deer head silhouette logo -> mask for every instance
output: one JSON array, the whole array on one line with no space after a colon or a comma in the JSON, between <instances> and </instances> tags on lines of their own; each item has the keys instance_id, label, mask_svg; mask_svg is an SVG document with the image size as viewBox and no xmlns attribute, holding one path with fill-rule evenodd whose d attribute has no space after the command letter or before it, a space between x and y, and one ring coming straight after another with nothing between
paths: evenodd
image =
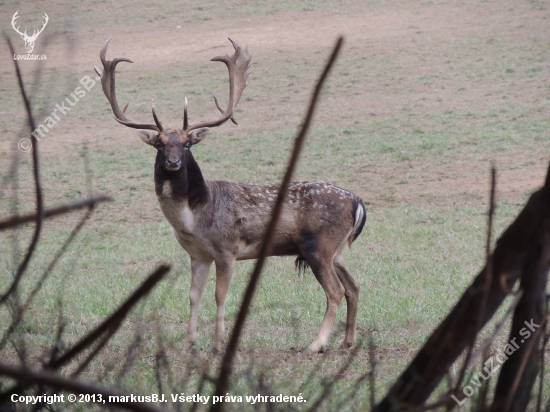
<instances>
[{"instance_id":1,"label":"deer head silhouette logo","mask_svg":"<svg viewBox=\"0 0 550 412\"><path fill-rule=\"evenodd\" d=\"M16 11L12 18L12 26L17 33L21 35L22 38L25 42L25 46L27 53L31 54L34 48L35 42L39 35L44 29L48 23L49 19L48 15L44 12L44 22L42 28L38 30L34 28L32 36L27 35L27 29L23 33L19 29L20 25L16 27L16 21L18 17L18 11Z\"/></svg>"}]
</instances>

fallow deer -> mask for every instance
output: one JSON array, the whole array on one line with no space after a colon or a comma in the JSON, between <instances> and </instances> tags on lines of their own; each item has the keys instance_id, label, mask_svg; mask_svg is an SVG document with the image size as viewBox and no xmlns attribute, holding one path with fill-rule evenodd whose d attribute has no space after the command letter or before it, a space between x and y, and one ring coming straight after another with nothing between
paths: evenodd
<instances>
[{"instance_id":1,"label":"fallow deer","mask_svg":"<svg viewBox=\"0 0 550 412\"><path fill-rule=\"evenodd\" d=\"M225 181L212 181L205 179L190 150L191 146L200 143L206 136L210 127L218 127L233 118L233 112L246 85L251 57L247 47L243 49L231 39L235 51L232 56L218 56L211 60L225 63L229 72L229 102L224 111L214 96L215 103L222 115L218 120L188 123L187 98L184 104L183 129L164 129L152 104L152 114L155 124L143 124L132 121L125 114L127 107L120 109L115 94L115 67L120 61L132 62L125 58L105 59L110 37L99 53L104 70L94 68L101 78L103 90L119 123L138 130L138 134L143 141L157 150L154 174L155 190L162 212L174 229L175 237L191 258L190 318L183 348L190 348L196 340L199 302L203 293L211 264L215 261L216 275L215 297L217 306L215 333L210 351L219 351L225 337L224 312L226 298L234 270L235 261L257 258L280 185L243 184ZM366 211L360 198L347 191L323 182L303 182L290 185L272 247L271 256L297 255L296 267L309 266L325 291L327 302L326 312L316 339L306 348L306 353L318 352L326 344L341 300L345 296L347 304L346 334L341 348L349 348L356 341L356 322L360 284L347 272L341 255L346 244L350 245L362 231L366 218Z\"/></svg>"}]
</instances>

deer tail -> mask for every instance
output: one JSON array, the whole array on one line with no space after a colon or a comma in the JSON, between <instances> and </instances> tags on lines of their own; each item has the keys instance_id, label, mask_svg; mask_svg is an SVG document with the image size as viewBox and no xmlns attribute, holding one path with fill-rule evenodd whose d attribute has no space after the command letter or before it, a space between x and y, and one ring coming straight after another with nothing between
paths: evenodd
<instances>
[{"instance_id":1,"label":"deer tail","mask_svg":"<svg viewBox=\"0 0 550 412\"><path fill-rule=\"evenodd\" d=\"M353 229L348 239L348 244L350 248L353 242L361 233L365 224L367 216L366 210L363 203L361 199L357 199L354 203L354 224Z\"/></svg>"}]
</instances>

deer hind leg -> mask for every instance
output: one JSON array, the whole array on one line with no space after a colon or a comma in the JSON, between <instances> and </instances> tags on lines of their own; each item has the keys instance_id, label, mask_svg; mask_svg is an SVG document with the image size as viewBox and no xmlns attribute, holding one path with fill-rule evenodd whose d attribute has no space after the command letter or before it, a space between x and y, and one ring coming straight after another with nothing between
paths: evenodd
<instances>
[{"instance_id":1,"label":"deer hind leg","mask_svg":"<svg viewBox=\"0 0 550 412\"><path fill-rule=\"evenodd\" d=\"M339 280L332 262L332 256L327 256L320 260L314 259L313 257L303 253L302 254L310 266L316 278L323 288L325 292L327 301L327 305L324 317L316 339L309 345L305 352L306 354L310 354L318 352L326 345L334 322L339 305L345 293L345 288Z\"/></svg>"},{"instance_id":2,"label":"deer hind leg","mask_svg":"<svg viewBox=\"0 0 550 412\"><path fill-rule=\"evenodd\" d=\"M210 267L211 267L212 261L203 261L191 258L191 267L192 271L191 284L189 295L190 305L190 317L188 327L188 332L183 345L184 350L190 349L194 344L198 335L197 330L198 314L200 301L204 291Z\"/></svg>"},{"instance_id":3,"label":"deer hind leg","mask_svg":"<svg viewBox=\"0 0 550 412\"><path fill-rule=\"evenodd\" d=\"M341 250L339 250L334 259L334 265L338 278L344 287L347 307L346 331L344 340L340 346L341 349L346 349L355 344L356 338L356 327L360 286L358 282L350 275L344 265Z\"/></svg>"},{"instance_id":4,"label":"deer hind leg","mask_svg":"<svg viewBox=\"0 0 550 412\"><path fill-rule=\"evenodd\" d=\"M233 278L235 258L220 261L216 259L216 283L215 296L217 307L217 311L215 332L211 347L209 348L209 352L217 353L220 350L225 338L225 328L224 321L225 305L232 277Z\"/></svg>"}]
</instances>

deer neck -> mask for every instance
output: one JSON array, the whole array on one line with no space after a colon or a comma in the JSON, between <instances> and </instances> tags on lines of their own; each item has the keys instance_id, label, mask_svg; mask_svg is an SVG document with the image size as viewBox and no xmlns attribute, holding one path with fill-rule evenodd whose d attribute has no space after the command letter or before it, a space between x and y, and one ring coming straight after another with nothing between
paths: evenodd
<instances>
[{"instance_id":1,"label":"deer neck","mask_svg":"<svg viewBox=\"0 0 550 412\"><path fill-rule=\"evenodd\" d=\"M163 166L164 160L159 152L157 155L155 166L155 189L160 203L167 202L181 204L185 204L192 210L207 203L209 196L207 181L203 176L199 166L195 160L191 152L187 151L181 168L176 171L168 171Z\"/></svg>"}]
</instances>

